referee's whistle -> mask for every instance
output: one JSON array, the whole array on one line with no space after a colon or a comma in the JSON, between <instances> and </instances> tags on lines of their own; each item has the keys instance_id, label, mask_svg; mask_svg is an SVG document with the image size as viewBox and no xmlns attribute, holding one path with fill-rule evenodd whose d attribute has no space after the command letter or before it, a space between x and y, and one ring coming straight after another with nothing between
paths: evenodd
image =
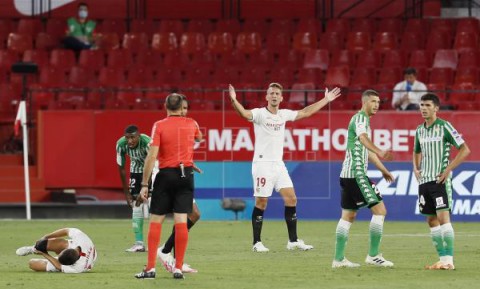
<instances>
[{"instance_id":1,"label":"referee's whistle","mask_svg":"<svg viewBox=\"0 0 480 289\"><path fill-rule=\"evenodd\" d=\"M180 163L181 177L187 177L185 175L184 164L182 163Z\"/></svg>"}]
</instances>

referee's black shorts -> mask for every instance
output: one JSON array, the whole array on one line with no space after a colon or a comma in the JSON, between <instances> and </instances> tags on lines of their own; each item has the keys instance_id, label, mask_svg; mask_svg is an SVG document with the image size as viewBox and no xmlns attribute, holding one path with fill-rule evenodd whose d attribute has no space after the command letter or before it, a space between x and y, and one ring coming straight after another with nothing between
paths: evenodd
<instances>
[{"instance_id":1,"label":"referee's black shorts","mask_svg":"<svg viewBox=\"0 0 480 289\"><path fill-rule=\"evenodd\" d=\"M194 173L192 167L185 167L184 171L185 175L183 178L180 168L162 168L156 176L154 181L154 185L151 199L150 214L163 215L170 213L192 213L192 208L194 193Z\"/></svg>"}]
</instances>

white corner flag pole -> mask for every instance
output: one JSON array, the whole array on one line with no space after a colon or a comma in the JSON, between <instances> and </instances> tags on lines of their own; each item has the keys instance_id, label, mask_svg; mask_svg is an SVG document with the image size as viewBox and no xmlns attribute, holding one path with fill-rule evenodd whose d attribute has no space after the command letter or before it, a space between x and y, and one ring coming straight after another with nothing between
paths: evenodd
<instances>
[{"instance_id":1,"label":"white corner flag pole","mask_svg":"<svg viewBox=\"0 0 480 289\"><path fill-rule=\"evenodd\" d=\"M30 190L29 171L28 154L28 132L27 123L26 104L26 100L20 101L14 127L15 131L15 135L18 136L19 130L19 126L22 125L23 139L23 155L24 165L25 187L26 211L27 220L31 220L31 213Z\"/></svg>"}]
</instances>

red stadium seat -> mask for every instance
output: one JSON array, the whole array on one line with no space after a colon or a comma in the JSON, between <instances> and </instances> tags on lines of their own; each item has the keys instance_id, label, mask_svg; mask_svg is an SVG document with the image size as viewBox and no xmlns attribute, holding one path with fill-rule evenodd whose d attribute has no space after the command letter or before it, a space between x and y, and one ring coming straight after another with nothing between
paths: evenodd
<instances>
[{"instance_id":1,"label":"red stadium seat","mask_svg":"<svg viewBox=\"0 0 480 289\"><path fill-rule=\"evenodd\" d=\"M209 34L214 31L214 26L211 20L207 19L191 19L188 23L187 28L187 32L193 32L200 33L204 34L205 38Z\"/></svg>"},{"instance_id":2,"label":"red stadium seat","mask_svg":"<svg viewBox=\"0 0 480 289\"><path fill-rule=\"evenodd\" d=\"M43 32L39 32L41 33L38 33L35 39L35 45L36 49L39 49L52 50L56 48L60 48L61 47L61 43L59 39L59 38Z\"/></svg>"},{"instance_id":3,"label":"red stadium seat","mask_svg":"<svg viewBox=\"0 0 480 289\"><path fill-rule=\"evenodd\" d=\"M449 101L455 102L464 101L474 101L477 88L475 84L469 83L462 83L458 84L452 85Z\"/></svg>"},{"instance_id":4,"label":"red stadium seat","mask_svg":"<svg viewBox=\"0 0 480 289\"><path fill-rule=\"evenodd\" d=\"M269 77L268 81L271 82L277 82L281 84L285 88L289 88L293 82L294 80L294 71L287 67L281 67L277 69L276 69L274 74L270 74Z\"/></svg>"},{"instance_id":5,"label":"red stadium seat","mask_svg":"<svg viewBox=\"0 0 480 289\"><path fill-rule=\"evenodd\" d=\"M213 73L213 83L217 83L222 85L220 86L227 87L229 83L238 83L239 81L239 69L228 66L220 66L215 69Z\"/></svg>"},{"instance_id":6,"label":"red stadium seat","mask_svg":"<svg viewBox=\"0 0 480 289\"><path fill-rule=\"evenodd\" d=\"M451 37L447 32L443 31L431 31L428 37L426 44L426 50L432 53L440 49L448 49L452 48Z\"/></svg>"},{"instance_id":7,"label":"red stadium seat","mask_svg":"<svg viewBox=\"0 0 480 289\"><path fill-rule=\"evenodd\" d=\"M101 33L115 33L120 36L120 35L124 35L126 32L126 24L124 20L125 19L104 19L101 23L97 25L96 31L97 31Z\"/></svg>"},{"instance_id":8,"label":"red stadium seat","mask_svg":"<svg viewBox=\"0 0 480 289\"><path fill-rule=\"evenodd\" d=\"M344 65L351 66L355 66L356 62L355 61L355 56L353 52L348 50L341 50L334 53L330 62L330 66L339 66Z\"/></svg>"},{"instance_id":9,"label":"red stadium seat","mask_svg":"<svg viewBox=\"0 0 480 289\"><path fill-rule=\"evenodd\" d=\"M377 32L389 32L397 35L401 35L403 32L404 23L403 23L402 19L398 18L382 18L379 23Z\"/></svg>"},{"instance_id":10,"label":"red stadium seat","mask_svg":"<svg viewBox=\"0 0 480 289\"><path fill-rule=\"evenodd\" d=\"M319 43L319 48L322 49L326 49L331 53L333 53L337 51L345 49L345 34L343 34L339 32L326 32L321 35Z\"/></svg>"},{"instance_id":11,"label":"red stadium seat","mask_svg":"<svg viewBox=\"0 0 480 289\"><path fill-rule=\"evenodd\" d=\"M54 39L58 40L62 38L66 35L67 25L67 21L66 19L56 18L47 18L46 24L46 28L45 32L53 37L54 37Z\"/></svg>"},{"instance_id":12,"label":"red stadium seat","mask_svg":"<svg viewBox=\"0 0 480 289\"><path fill-rule=\"evenodd\" d=\"M439 32L442 34L446 34L449 40L451 40L454 34L454 29L456 26L455 19L441 18L436 18L431 20L430 29L430 34Z\"/></svg>"},{"instance_id":13,"label":"red stadium seat","mask_svg":"<svg viewBox=\"0 0 480 289\"><path fill-rule=\"evenodd\" d=\"M291 102L296 102L304 104L308 104L313 103L316 99L316 95L315 88L315 84L313 83L294 83L291 89L292 90L288 98L288 102L293 103Z\"/></svg>"},{"instance_id":14,"label":"red stadium seat","mask_svg":"<svg viewBox=\"0 0 480 289\"><path fill-rule=\"evenodd\" d=\"M375 68L379 68L381 65L382 56L381 53L376 50L367 50L359 52L356 66L359 67Z\"/></svg>"},{"instance_id":15,"label":"red stadium seat","mask_svg":"<svg viewBox=\"0 0 480 289\"><path fill-rule=\"evenodd\" d=\"M377 30L377 27L375 19L369 18L355 18L353 21L351 32L365 32L371 35L375 34Z\"/></svg>"},{"instance_id":16,"label":"red stadium seat","mask_svg":"<svg viewBox=\"0 0 480 289\"><path fill-rule=\"evenodd\" d=\"M424 35L417 31L405 31L401 39L400 49L406 52L410 52L416 50L423 50L425 47Z\"/></svg>"},{"instance_id":17,"label":"red stadium seat","mask_svg":"<svg viewBox=\"0 0 480 289\"><path fill-rule=\"evenodd\" d=\"M353 76L350 83L351 86L371 86L375 84L376 83L376 79L375 70L372 68L358 66L354 71Z\"/></svg>"},{"instance_id":18,"label":"red stadium seat","mask_svg":"<svg viewBox=\"0 0 480 289\"><path fill-rule=\"evenodd\" d=\"M143 53L136 55L135 62L136 65L142 66L148 66L155 70L162 67L163 65L163 61L162 52L157 50L148 50Z\"/></svg>"},{"instance_id":19,"label":"red stadium seat","mask_svg":"<svg viewBox=\"0 0 480 289\"><path fill-rule=\"evenodd\" d=\"M178 43L177 38L174 32L163 32L161 33L156 33L153 35L152 44L152 49L157 50L163 53L167 53L178 50Z\"/></svg>"},{"instance_id":20,"label":"red stadium seat","mask_svg":"<svg viewBox=\"0 0 480 289\"><path fill-rule=\"evenodd\" d=\"M128 49L134 53L137 54L142 53L149 49L149 41L148 36L147 34L142 32L143 33L130 33L124 34L122 46L124 49Z\"/></svg>"},{"instance_id":21,"label":"red stadium seat","mask_svg":"<svg viewBox=\"0 0 480 289\"><path fill-rule=\"evenodd\" d=\"M318 68L322 70L326 70L328 68L329 64L329 52L326 50L321 49L317 49L315 50L310 50L306 51L304 60L304 64L303 67L306 68Z\"/></svg>"},{"instance_id":22,"label":"red stadium seat","mask_svg":"<svg viewBox=\"0 0 480 289\"><path fill-rule=\"evenodd\" d=\"M401 50L390 50L385 52L384 56L383 67L386 68L404 68L406 65L406 54Z\"/></svg>"},{"instance_id":23,"label":"red stadium seat","mask_svg":"<svg viewBox=\"0 0 480 289\"><path fill-rule=\"evenodd\" d=\"M40 71L39 84L46 87L62 87L66 86L66 75L63 69L62 69L55 67L43 67Z\"/></svg>"},{"instance_id":24,"label":"red stadium seat","mask_svg":"<svg viewBox=\"0 0 480 289\"><path fill-rule=\"evenodd\" d=\"M218 54L228 53L232 51L233 49L233 39L232 34L231 34L227 32L214 32L209 34L208 39L208 49L212 52Z\"/></svg>"},{"instance_id":25,"label":"red stadium seat","mask_svg":"<svg viewBox=\"0 0 480 289\"><path fill-rule=\"evenodd\" d=\"M316 49L317 47L317 36L315 33L311 32L298 32L294 34L293 43L293 48L298 51L303 52L305 52L311 49Z\"/></svg>"},{"instance_id":26,"label":"red stadium seat","mask_svg":"<svg viewBox=\"0 0 480 289\"><path fill-rule=\"evenodd\" d=\"M190 32L186 32L188 33L183 33L180 39L180 48L182 52L187 54L191 54L204 51L206 48L206 44L205 37L202 33Z\"/></svg>"},{"instance_id":27,"label":"red stadium seat","mask_svg":"<svg viewBox=\"0 0 480 289\"><path fill-rule=\"evenodd\" d=\"M82 50L80 53L78 64L79 66L84 68L98 71L99 70L105 65L105 53L101 50Z\"/></svg>"},{"instance_id":28,"label":"red stadium seat","mask_svg":"<svg viewBox=\"0 0 480 289\"><path fill-rule=\"evenodd\" d=\"M310 82L315 84L322 83L323 81L323 77L322 73L319 69L313 68L305 68L299 70L297 80L302 83L306 83Z\"/></svg>"},{"instance_id":29,"label":"red stadium seat","mask_svg":"<svg viewBox=\"0 0 480 289\"><path fill-rule=\"evenodd\" d=\"M401 67L384 67L386 68L382 68L379 72L378 81L377 83L380 85L391 85L390 89L393 89L394 85L399 82L403 79L402 72L400 68Z\"/></svg>"},{"instance_id":30,"label":"red stadium seat","mask_svg":"<svg viewBox=\"0 0 480 289\"><path fill-rule=\"evenodd\" d=\"M138 100L140 102L143 97L143 93L140 91L129 89L120 89L116 94L115 98L120 104L121 102L121 106L127 107L130 109L134 108L135 105Z\"/></svg>"},{"instance_id":31,"label":"red stadium seat","mask_svg":"<svg viewBox=\"0 0 480 289\"><path fill-rule=\"evenodd\" d=\"M98 48L104 50L109 50L118 49L120 46L120 42L118 34L114 33L102 33L97 36L98 39L96 43Z\"/></svg>"},{"instance_id":32,"label":"red stadium seat","mask_svg":"<svg viewBox=\"0 0 480 289\"><path fill-rule=\"evenodd\" d=\"M348 87L348 86L350 82L350 71L348 66L342 65L343 66L330 67L327 71L326 79L324 84L328 87L333 87L337 86L342 87Z\"/></svg>"},{"instance_id":33,"label":"red stadium seat","mask_svg":"<svg viewBox=\"0 0 480 289\"><path fill-rule=\"evenodd\" d=\"M427 35L429 31L430 25L429 21L428 19L418 18L409 18L408 17L404 33L405 32L417 32L423 35Z\"/></svg>"},{"instance_id":34,"label":"red stadium seat","mask_svg":"<svg viewBox=\"0 0 480 289\"><path fill-rule=\"evenodd\" d=\"M416 50L411 52L409 64L410 67L419 68L430 68L431 66L431 57L429 53L426 52L428 51L422 50Z\"/></svg>"},{"instance_id":35,"label":"red stadium seat","mask_svg":"<svg viewBox=\"0 0 480 289\"><path fill-rule=\"evenodd\" d=\"M461 53L460 52L457 68L459 69L463 68L478 67L480 63L480 53L477 51L465 51Z\"/></svg>"},{"instance_id":36,"label":"red stadium seat","mask_svg":"<svg viewBox=\"0 0 480 289\"><path fill-rule=\"evenodd\" d=\"M30 35L33 39L37 33L43 32L43 25L40 19L38 18L23 18L19 20L17 29L17 33L22 34Z\"/></svg>"},{"instance_id":37,"label":"red stadium seat","mask_svg":"<svg viewBox=\"0 0 480 289\"><path fill-rule=\"evenodd\" d=\"M211 77L211 72L203 67L197 67L195 68L186 70L185 73L185 81L192 83L199 84L203 84L211 82L212 78Z\"/></svg>"},{"instance_id":38,"label":"red stadium seat","mask_svg":"<svg viewBox=\"0 0 480 289\"><path fill-rule=\"evenodd\" d=\"M270 33L267 35L266 42L266 47L268 51L277 55L284 51L288 51L290 48L292 40L289 34L281 32L277 33Z\"/></svg>"},{"instance_id":39,"label":"red stadium seat","mask_svg":"<svg viewBox=\"0 0 480 289\"><path fill-rule=\"evenodd\" d=\"M463 101L459 102L455 102L454 105L455 109L461 111L476 111L480 110L480 104L475 102L467 101Z\"/></svg>"},{"instance_id":40,"label":"red stadium seat","mask_svg":"<svg viewBox=\"0 0 480 289\"><path fill-rule=\"evenodd\" d=\"M113 50L108 53L107 58L107 66L111 68L114 68L125 69L133 64L133 56L131 50L122 49L120 50Z\"/></svg>"},{"instance_id":41,"label":"red stadium seat","mask_svg":"<svg viewBox=\"0 0 480 289\"><path fill-rule=\"evenodd\" d=\"M243 24L243 32L252 33L258 33L261 35L261 39L262 38L266 36L268 32L268 26L265 20L261 19L245 19L244 23Z\"/></svg>"},{"instance_id":42,"label":"red stadium seat","mask_svg":"<svg viewBox=\"0 0 480 289\"><path fill-rule=\"evenodd\" d=\"M262 88L266 85L267 73L266 69L263 67L250 66L252 67L246 67L242 70L240 72L240 82L244 83L248 83L252 84L256 86L256 88Z\"/></svg>"},{"instance_id":43,"label":"red stadium seat","mask_svg":"<svg viewBox=\"0 0 480 289\"><path fill-rule=\"evenodd\" d=\"M216 64L216 58L214 54L208 50L205 50L207 51L197 53L192 55L190 63L192 68L202 67L205 68L210 71L213 71Z\"/></svg>"},{"instance_id":44,"label":"red stadium seat","mask_svg":"<svg viewBox=\"0 0 480 289\"><path fill-rule=\"evenodd\" d=\"M260 34L256 32L242 32L238 34L237 39L236 46L239 51L245 54L252 54L257 52L261 50L262 48L262 40Z\"/></svg>"},{"instance_id":45,"label":"red stadium seat","mask_svg":"<svg viewBox=\"0 0 480 289\"><path fill-rule=\"evenodd\" d=\"M49 56L47 51L45 50L26 50L23 55L23 59L21 59L25 62L33 62L37 64L39 68L41 68L45 66L48 66L49 62Z\"/></svg>"},{"instance_id":46,"label":"red stadium seat","mask_svg":"<svg viewBox=\"0 0 480 289\"><path fill-rule=\"evenodd\" d=\"M435 55L432 67L435 68L450 68L454 70L457 68L458 58L458 54L456 50L437 50L435 54Z\"/></svg>"},{"instance_id":47,"label":"red stadium seat","mask_svg":"<svg viewBox=\"0 0 480 289\"><path fill-rule=\"evenodd\" d=\"M479 69L476 67L466 67L464 68L459 68L457 69L454 83L456 84L469 83L473 84L477 84L479 80Z\"/></svg>"},{"instance_id":48,"label":"red stadium seat","mask_svg":"<svg viewBox=\"0 0 480 289\"><path fill-rule=\"evenodd\" d=\"M182 78L180 70L176 68L170 69L172 68L164 68L166 69L159 70L156 75L157 77L156 81L162 83L170 85L172 84L176 85L182 81Z\"/></svg>"},{"instance_id":49,"label":"red stadium seat","mask_svg":"<svg viewBox=\"0 0 480 289\"><path fill-rule=\"evenodd\" d=\"M19 53L23 53L26 50L32 49L33 47L33 40L31 35L14 33L10 33L8 37L7 44L8 49Z\"/></svg>"},{"instance_id":50,"label":"red stadium seat","mask_svg":"<svg viewBox=\"0 0 480 289\"><path fill-rule=\"evenodd\" d=\"M50 61L50 65L53 67L60 69L65 72L70 70L70 68L76 65L76 61L74 52L71 50L60 49L56 49L51 52Z\"/></svg>"},{"instance_id":51,"label":"red stadium seat","mask_svg":"<svg viewBox=\"0 0 480 289\"><path fill-rule=\"evenodd\" d=\"M219 19L216 25L216 32L227 32L231 34L234 38L241 31L241 27L240 22L236 19Z\"/></svg>"},{"instance_id":52,"label":"red stadium seat","mask_svg":"<svg viewBox=\"0 0 480 289\"><path fill-rule=\"evenodd\" d=\"M267 36L268 38L268 35L273 34L284 33L288 35L293 35L295 31L295 23L290 19L272 19L272 23L271 21L270 26ZM299 21L302 22L302 20Z\"/></svg>"},{"instance_id":53,"label":"red stadium seat","mask_svg":"<svg viewBox=\"0 0 480 289\"><path fill-rule=\"evenodd\" d=\"M183 23L179 20L163 20L160 22L159 31L161 33L174 33L178 39L181 35L184 31Z\"/></svg>"},{"instance_id":54,"label":"red stadium seat","mask_svg":"<svg viewBox=\"0 0 480 289\"><path fill-rule=\"evenodd\" d=\"M328 20L326 28L326 32L338 32L345 35L346 34L350 31L350 24L349 19L343 18L334 18Z\"/></svg>"},{"instance_id":55,"label":"red stadium seat","mask_svg":"<svg viewBox=\"0 0 480 289\"><path fill-rule=\"evenodd\" d=\"M152 82L154 81L154 77L152 69L150 67L140 66L131 66L133 67L128 67L127 72L127 81L128 85L133 86L147 86Z\"/></svg>"},{"instance_id":56,"label":"red stadium seat","mask_svg":"<svg viewBox=\"0 0 480 289\"><path fill-rule=\"evenodd\" d=\"M453 82L453 70L450 68L433 68L430 73L430 76L429 83L434 84L443 84L447 86L448 88Z\"/></svg>"},{"instance_id":57,"label":"red stadium seat","mask_svg":"<svg viewBox=\"0 0 480 289\"><path fill-rule=\"evenodd\" d=\"M146 33L149 39L151 39L157 28L156 29L156 24L153 20L145 19L133 19L130 24L131 26L130 32L135 34L142 33Z\"/></svg>"},{"instance_id":58,"label":"red stadium seat","mask_svg":"<svg viewBox=\"0 0 480 289\"><path fill-rule=\"evenodd\" d=\"M13 20L11 19L5 18L1 18L0 21L0 39L5 39L9 36L7 35L13 31L16 31L15 25Z\"/></svg>"},{"instance_id":59,"label":"red stadium seat","mask_svg":"<svg viewBox=\"0 0 480 289\"><path fill-rule=\"evenodd\" d=\"M181 53L178 51L173 51L175 52L171 52L164 55L164 59L163 64L164 68L169 68L182 69L186 67L190 66L190 59L187 54Z\"/></svg>"},{"instance_id":60,"label":"red stadium seat","mask_svg":"<svg viewBox=\"0 0 480 289\"><path fill-rule=\"evenodd\" d=\"M109 67L105 67L100 70L99 77L99 84L104 87L117 87L124 84L125 80L125 75L123 70L121 69Z\"/></svg>"},{"instance_id":61,"label":"red stadium seat","mask_svg":"<svg viewBox=\"0 0 480 289\"><path fill-rule=\"evenodd\" d=\"M380 32L376 34L373 46L375 50L382 51L386 51L399 48L398 47L398 39L397 34L396 34L392 32Z\"/></svg>"},{"instance_id":62,"label":"red stadium seat","mask_svg":"<svg viewBox=\"0 0 480 289\"><path fill-rule=\"evenodd\" d=\"M478 34L471 32L458 32L455 38L454 47L459 53L470 51L477 50L479 46L478 43Z\"/></svg>"},{"instance_id":63,"label":"red stadium seat","mask_svg":"<svg viewBox=\"0 0 480 289\"><path fill-rule=\"evenodd\" d=\"M93 69L89 69L88 67L83 67L75 66L70 69L70 71L68 75L68 82L69 86L76 87L89 87L93 86L97 82L97 78Z\"/></svg>"},{"instance_id":64,"label":"red stadium seat","mask_svg":"<svg viewBox=\"0 0 480 289\"><path fill-rule=\"evenodd\" d=\"M7 83L8 81L8 70L4 68L1 68L0 66L0 84Z\"/></svg>"},{"instance_id":65,"label":"red stadium seat","mask_svg":"<svg viewBox=\"0 0 480 289\"><path fill-rule=\"evenodd\" d=\"M460 32L466 32L473 33L477 35L480 34L480 23L479 19L475 18L462 18L458 20L457 27L456 31L458 36L459 31Z\"/></svg>"},{"instance_id":66,"label":"red stadium seat","mask_svg":"<svg viewBox=\"0 0 480 289\"><path fill-rule=\"evenodd\" d=\"M370 34L363 32L350 32L348 35L346 48L352 51L367 50L371 48L371 38Z\"/></svg>"},{"instance_id":67,"label":"red stadium seat","mask_svg":"<svg viewBox=\"0 0 480 289\"><path fill-rule=\"evenodd\" d=\"M321 25L318 19L310 18L301 18L298 24L295 32L304 32L302 33L308 32L313 33L317 35L320 35L321 31Z\"/></svg>"},{"instance_id":68,"label":"red stadium seat","mask_svg":"<svg viewBox=\"0 0 480 289\"><path fill-rule=\"evenodd\" d=\"M248 61L248 65L252 67L255 66L265 68L269 68L274 65L275 61L274 59L274 55L269 52L268 50L264 49L261 50L253 54L249 55Z\"/></svg>"},{"instance_id":69,"label":"red stadium seat","mask_svg":"<svg viewBox=\"0 0 480 289\"><path fill-rule=\"evenodd\" d=\"M303 59L298 51L291 49L292 50L284 51L278 55L277 65L280 66L286 66L291 68L296 69L303 64Z\"/></svg>"}]
</instances>

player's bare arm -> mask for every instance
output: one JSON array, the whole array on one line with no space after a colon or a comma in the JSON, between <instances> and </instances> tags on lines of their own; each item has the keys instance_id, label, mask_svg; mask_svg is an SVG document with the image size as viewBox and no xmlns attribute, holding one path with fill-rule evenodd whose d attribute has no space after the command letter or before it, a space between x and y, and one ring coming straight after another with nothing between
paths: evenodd
<instances>
[{"instance_id":1,"label":"player's bare arm","mask_svg":"<svg viewBox=\"0 0 480 289\"><path fill-rule=\"evenodd\" d=\"M69 230L68 228L62 228L57 230L42 237L42 239L46 239L55 238L65 237L68 236Z\"/></svg>"},{"instance_id":2,"label":"player's bare arm","mask_svg":"<svg viewBox=\"0 0 480 289\"><path fill-rule=\"evenodd\" d=\"M119 168L119 172L122 184L123 191L125 195L128 206L132 207L132 199L130 194L129 191L126 178L126 174L125 167L123 166L118 166Z\"/></svg>"},{"instance_id":3,"label":"player's bare arm","mask_svg":"<svg viewBox=\"0 0 480 289\"><path fill-rule=\"evenodd\" d=\"M57 270L61 270L61 264L57 259L53 257L49 254L44 252L39 251L35 249L34 248L34 253L40 255L41 255L51 263Z\"/></svg>"},{"instance_id":4,"label":"player's bare arm","mask_svg":"<svg viewBox=\"0 0 480 289\"><path fill-rule=\"evenodd\" d=\"M394 182L395 180L393 176L389 171L383 164L375 153L369 153L369 161L375 165L382 173L383 176L387 182Z\"/></svg>"},{"instance_id":5,"label":"player's bare arm","mask_svg":"<svg viewBox=\"0 0 480 289\"><path fill-rule=\"evenodd\" d=\"M137 198L137 205L142 201L147 201L148 199L148 185L155 163L158 154L159 148L158 146L150 146L147 156L145 160L143 171L142 183L141 184L142 187L138 197Z\"/></svg>"},{"instance_id":6,"label":"player's bare arm","mask_svg":"<svg viewBox=\"0 0 480 289\"><path fill-rule=\"evenodd\" d=\"M444 172L440 173L437 177L437 183L444 183L445 181L448 177L453 169L454 169L464 161L470 153L470 150L466 143L463 143L460 147L457 155L454 159L446 168Z\"/></svg>"},{"instance_id":7,"label":"player's bare arm","mask_svg":"<svg viewBox=\"0 0 480 289\"><path fill-rule=\"evenodd\" d=\"M330 102L334 100L340 96L341 92L340 88L337 87L330 91L329 91L327 87L325 90L325 94L324 98L319 101L312 104L298 111L297 115L298 116L294 119L297 120L309 117L320 110Z\"/></svg>"},{"instance_id":8,"label":"player's bare arm","mask_svg":"<svg viewBox=\"0 0 480 289\"><path fill-rule=\"evenodd\" d=\"M253 116L252 112L250 110L246 110L241 103L237 100L236 93L234 88L230 83L229 88L229 93L232 104L234 108L240 116L248 120L252 120Z\"/></svg>"},{"instance_id":9,"label":"player's bare arm","mask_svg":"<svg viewBox=\"0 0 480 289\"><path fill-rule=\"evenodd\" d=\"M413 169L415 176L418 182L421 178L421 172L420 168L419 170L422 157L422 154L420 153L414 153L413 156Z\"/></svg>"},{"instance_id":10,"label":"player's bare arm","mask_svg":"<svg viewBox=\"0 0 480 289\"><path fill-rule=\"evenodd\" d=\"M366 133L364 133L359 136L359 141L370 151L374 153L379 157L388 161L394 160L393 159L393 155L391 151L384 151L380 149L371 141Z\"/></svg>"}]
</instances>

